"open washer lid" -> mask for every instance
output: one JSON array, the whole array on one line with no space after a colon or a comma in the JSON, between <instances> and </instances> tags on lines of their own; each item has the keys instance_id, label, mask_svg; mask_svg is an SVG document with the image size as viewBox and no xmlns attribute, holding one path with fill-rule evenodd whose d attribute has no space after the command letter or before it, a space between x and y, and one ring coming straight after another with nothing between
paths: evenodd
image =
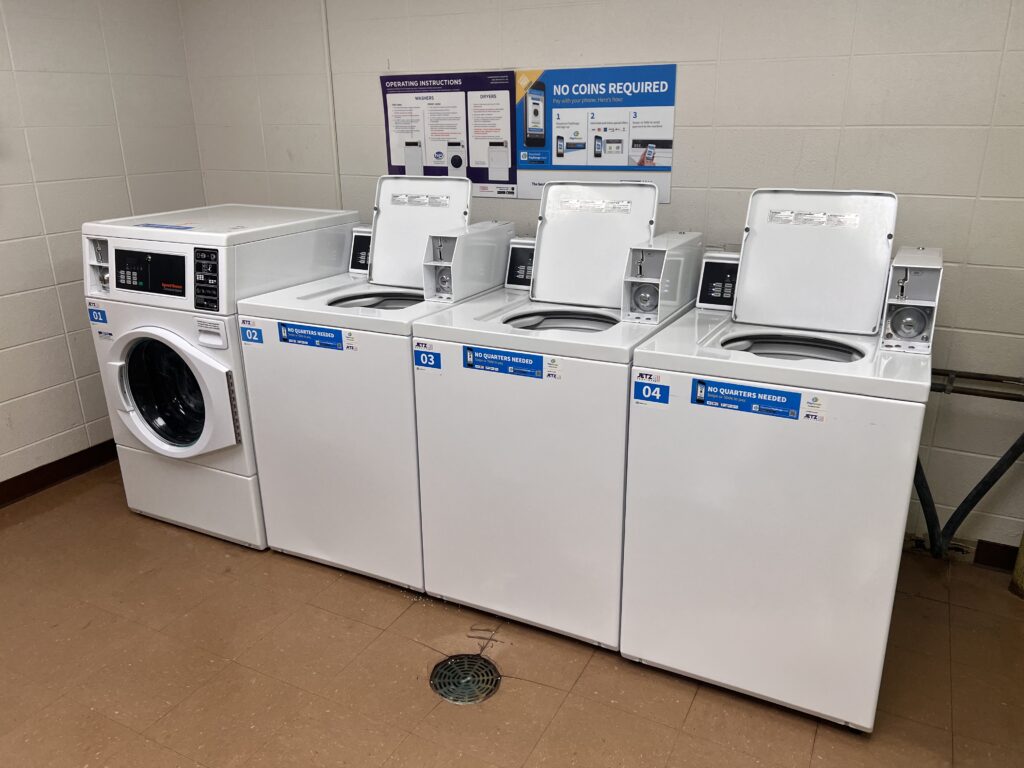
<instances>
[{"instance_id":1,"label":"open washer lid","mask_svg":"<svg viewBox=\"0 0 1024 768\"><path fill-rule=\"evenodd\" d=\"M637 182L548 182L543 189L534 257L531 297L535 301L619 309L621 302L623 277L629 256L630 248L649 241L653 236L658 196L656 184Z\"/></svg>"},{"instance_id":2,"label":"open washer lid","mask_svg":"<svg viewBox=\"0 0 1024 768\"><path fill-rule=\"evenodd\" d=\"M376 284L417 288L423 288L423 267L429 236L466 227L469 219L472 182L467 178L451 177L383 176L378 180L372 228L369 273L369 281Z\"/></svg>"},{"instance_id":3,"label":"open washer lid","mask_svg":"<svg viewBox=\"0 0 1024 768\"><path fill-rule=\"evenodd\" d=\"M874 334L878 331L888 275L897 208L897 196L889 192L788 190L764 189L753 192L749 205L737 279L733 317L738 322L769 326L853 334Z\"/></svg>"}]
</instances>

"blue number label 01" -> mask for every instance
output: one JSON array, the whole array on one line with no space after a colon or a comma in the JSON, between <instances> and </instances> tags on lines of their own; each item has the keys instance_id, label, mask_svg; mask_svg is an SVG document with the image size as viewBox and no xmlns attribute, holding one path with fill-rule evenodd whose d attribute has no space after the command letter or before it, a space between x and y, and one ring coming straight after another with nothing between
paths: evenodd
<instances>
[{"instance_id":1,"label":"blue number label 01","mask_svg":"<svg viewBox=\"0 0 1024 768\"><path fill-rule=\"evenodd\" d=\"M641 381L635 381L633 388L633 399L654 403L667 404L669 400L670 386Z\"/></svg>"},{"instance_id":2,"label":"blue number label 01","mask_svg":"<svg viewBox=\"0 0 1024 768\"><path fill-rule=\"evenodd\" d=\"M440 353L420 350L414 350L414 364L418 367L426 368L441 369L441 357Z\"/></svg>"},{"instance_id":3,"label":"blue number label 01","mask_svg":"<svg viewBox=\"0 0 1024 768\"><path fill-rule=\"evenodd\" d=\"M97 323L107 323L107 316L105 310L90 308L88 311L90 322Z\"/></svg>"},{"instance_id":4,"label":"blue number label 01","mask_svg":"<svg viewBox=\"0 0 1024 768\"><path fill-rule=\"evenodd\" d=\"M250 327L242 327L242 338L243 342L261 344L263 343L263 338L262 329Z\"/></svg>"}]
</instances>

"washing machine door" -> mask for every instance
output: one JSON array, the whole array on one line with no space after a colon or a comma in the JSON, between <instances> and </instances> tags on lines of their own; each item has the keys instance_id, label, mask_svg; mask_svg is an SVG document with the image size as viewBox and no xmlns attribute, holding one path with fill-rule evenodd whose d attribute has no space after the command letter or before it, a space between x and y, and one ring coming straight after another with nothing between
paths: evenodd
<instances>
[{"instance_id":1,"label":"washing machine door","mask_svg":"<svg viewBox=\"0 0 1024 768\"><path fill-rule=\"evenodd\" d=\"M190 458L239 443L233 375L229 368L183 338L164 328L144 327L135 329L119 337L111 350L110 368L116 392L114 399L118 414L131 433L153 451L172 458Z\"/></svg>"}]
</instances>

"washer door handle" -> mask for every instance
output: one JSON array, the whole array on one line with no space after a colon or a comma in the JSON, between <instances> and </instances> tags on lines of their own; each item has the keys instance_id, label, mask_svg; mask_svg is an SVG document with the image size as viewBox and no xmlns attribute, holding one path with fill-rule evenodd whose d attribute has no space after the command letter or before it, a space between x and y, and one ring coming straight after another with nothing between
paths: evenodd
<instances>
[{"instance_id":1,"label":"washer door handle","mask_svg":"<svg viewBox=\"0 0 1024 768\"><path fill-rule=\"evenodd\" d=\"M134 407L127 391L127 382L125 379L125 363L122 359L117 361L109 361L107 364L116 385L114 388L116 394L118 410L128 413L133 411Z\"/></svg>"}]
</instances>

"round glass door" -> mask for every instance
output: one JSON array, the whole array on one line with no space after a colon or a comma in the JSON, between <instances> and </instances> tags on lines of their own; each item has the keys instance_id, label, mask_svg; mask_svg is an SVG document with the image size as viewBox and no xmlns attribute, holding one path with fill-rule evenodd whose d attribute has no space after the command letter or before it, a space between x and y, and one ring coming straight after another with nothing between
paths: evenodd
<instances>
[{"instance_id":1,"label":"round glass door","mask_svg":"<svg viewBox=\"0 0 1024 768\"><path fill-rule=\"evenodd\" d=\"M126 386L140 416L159 437L175 446L188 446L194 444L202 434L205 422L205 405L200 385L192 371L180 354L167 345L155 339L142 339L134 344L128 354L126 362Z\"/></svg>"}]
</instances>

